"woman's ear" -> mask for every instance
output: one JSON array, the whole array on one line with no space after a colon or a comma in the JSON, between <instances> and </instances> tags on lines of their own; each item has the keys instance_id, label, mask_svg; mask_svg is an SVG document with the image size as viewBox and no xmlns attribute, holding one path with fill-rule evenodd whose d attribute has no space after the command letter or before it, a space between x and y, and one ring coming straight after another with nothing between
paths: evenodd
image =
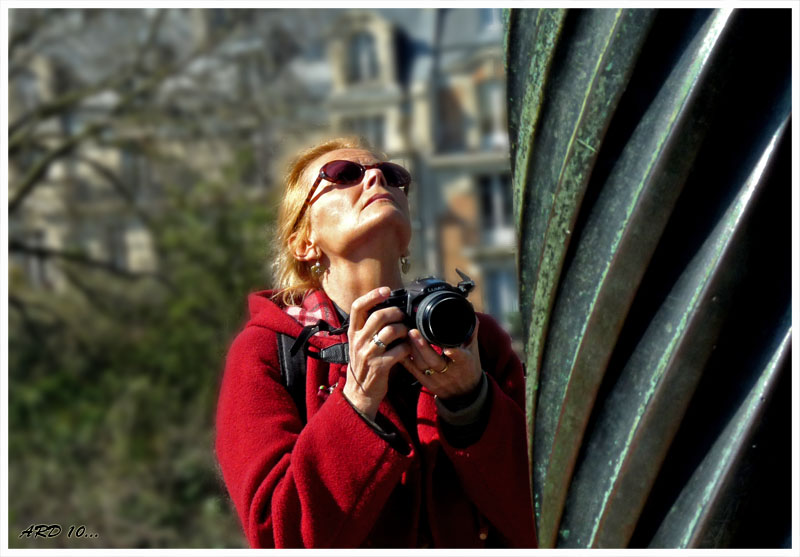
<instances>
[{"instance_id":1,"label":"woman's ear","mask_svg":"<svg viewBox=\"0 0 800 557\"><path fill-rule=\"evenodd\" d=\"M318 246L313 240L308 237L302 239L298 238L298 232L294 231L289 238L289 245L292 246L293 255L296 260L308 262L309 261L315 261L321 258L321 252Z\"/></svg>"}]
</instances>

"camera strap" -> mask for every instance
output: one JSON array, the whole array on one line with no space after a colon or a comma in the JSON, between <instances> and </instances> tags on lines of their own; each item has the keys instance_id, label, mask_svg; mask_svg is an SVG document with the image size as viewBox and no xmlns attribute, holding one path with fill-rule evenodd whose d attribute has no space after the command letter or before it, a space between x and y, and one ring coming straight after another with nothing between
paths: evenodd
<instances>
[{"instance_id":1,"label":"camera strap","mask_svg":"<svg viewBox=\"0 0 800 557\"><path fill-rule=\"evenodd\" d=\"M307 326L303 328L300 334L295 340L290 349L290 356L293 358L301 351L308 356L330 363L344 364L349 363L349 342L340 343L315 351L309 349L308 341L314 335L322 331L329 333L331 335L338 335L344 333L347 329L347 323L338 328L331 328L330 324L323 320L319 320L316 324Z\"/></svg>"}]
</instances>

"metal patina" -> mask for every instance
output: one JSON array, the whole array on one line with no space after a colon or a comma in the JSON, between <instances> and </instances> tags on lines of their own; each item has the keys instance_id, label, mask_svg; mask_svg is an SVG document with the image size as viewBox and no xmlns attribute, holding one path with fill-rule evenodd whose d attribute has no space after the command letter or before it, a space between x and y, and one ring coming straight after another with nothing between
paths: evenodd
<instances>
[{"instance_id":1,"label":"metal patina","mask_svg":"<svg viewBox=\"0 0 800 557\"><path fill-rule=\"evenodd\" d=\"M735 525L754 515L758 489L779 480L732 479L745 461L764 471L791 429L785 424L767 434L757 424L758 416L787 416L786 399L774 395L776 384L788 377L790 282L790 165L788 132L791 104L788 12L723 10L542 10L511 10L505 13L509 122L516 222L519 240L520 306L526 331L527 411L533 496L541 547L676 547L741 546L780 547L788 538L789 499L783 495L776 523L751 536L734 532ZM745 448L763 436L762 450L744 460ZM724 373L732 367L730 386Z\"/></svg>"}]
</instances>

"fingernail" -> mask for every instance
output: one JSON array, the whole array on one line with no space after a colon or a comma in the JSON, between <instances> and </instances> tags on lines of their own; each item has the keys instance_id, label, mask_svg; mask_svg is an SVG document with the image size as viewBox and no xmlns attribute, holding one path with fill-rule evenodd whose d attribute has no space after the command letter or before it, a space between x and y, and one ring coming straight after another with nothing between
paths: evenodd
<instances>
[{"instance_id":1,"label":"fingernail","mask_svg":"<svg viewBox=\"0 0 800 557\"><path fill-rule=\"evenodd\" d=\"M391 291L390 290L388 287L380 287L379 290L379 294L382 296L387 297L389 296Z\"/></svg>"}]
</instances>

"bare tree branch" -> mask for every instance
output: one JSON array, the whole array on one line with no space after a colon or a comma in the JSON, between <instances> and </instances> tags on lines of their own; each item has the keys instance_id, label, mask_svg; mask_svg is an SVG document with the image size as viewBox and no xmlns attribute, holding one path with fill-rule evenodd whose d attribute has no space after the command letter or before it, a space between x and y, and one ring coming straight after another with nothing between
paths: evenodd
<instances>
[{"instance_id":1,"label":"bare tree branch","mask_svg":"<svg viewBox=\"0 0 800 557\"><path fill-rule=\"evenodd\" d=\"M106 90L118 89L127 80L143 69L142 64L147 55L151 52L156 44L159 31L166 15L166 10L158 10L149 28L147 38L137 53L134 61L121 67L114 73L101 80L93 85L80 89L69 91L49 102L42 104L20 116L9 125L9 134L11 138L9 142L9 150L14 149L17 144L17 135L21 128L27 124L34 123L65 112L72 108L88 97Z\"/></svg>"},{"instance_id":2,"label":"bare tree branch","mask_svg":"<svg viewBox=\"0 0 800 557\"><path fill-rule=\"evenodd\" d=\"M15 121L9 124L9 150L17 148L20 132L23 127L56 115L64 114L84 99L102 91L119 85L129 74L125 74L109 77L91 86L81 89L69 91L49 102L41 104L18 117Z\"/></svg>"},{"instance_id":3,"label":"bare tree branch","mask_svg":"<svg viewBox=\"0 0 800 557\"><path fill-rule=\"evenodd\" d=\"M144 60L148 54L156 44L159 31L167 14L166 9L159 9L151 22L148 32L148 35L142 47L138 50L136 59L133 64L133 68L140 69Z\"/></svg>"},{"instance_id":4,"label":"bare tree branch","mask_svg":"<svg viewBox=\"0 0 800 557\"><path fill-rule=\"evenodd\" d=\"M126 184L120 179L118 175L109 168L98 161L86 156L76 155L76 160L82 162L88 166L106 181L125 202L127 206L133 210L138 218L147 226L151 229L155 227L151 217L137 202L134 195L128 188Z\"/></svg>"},{"instance_id":5,"label":"bare tree branch","mask_svg":"<svg viewBox=\"0 0 800 557\"><path fill-rule=\"evenodd\" d=\"M38 160L27 172L21 180L19 185L15 188L16 193L10 202L8 211L9 215L13 214L21 205L24 200L28 197L40 180L46 173L52 163L70 153L83 141L87 138L96 135L107 125L103 123L96 123L88 126L78 134L72 136Z\"/></svg>"},{"instance_id":6,"label":"bare tree branch","mask_svg":"<svg viewBox=\"0 0 800 557\"><path fill-rule=\"evenodd\" d=\"M22 322L30 337L38 344L43 344L44 339L36 320L32 318L25 303L19 298L10 293L8 298L10 307L18 312L22 320Z\"/></svg>"},{"instance_id":7,"label":"bare tree branch","mask_svg":"<svg viewBox=\"0 0 800 557\"><path fill-rule=\"evenodd\" d=\"M111 316L114 309L109 302L109 296L105 293L97 289L90 286L83 280L79 274L67 268L63 269L64 275L72 286L81 293L90 306L98 310L102 313Z\"/></svg>"},{"instance_id":8,"label":"bare tree branch","mask_svg":"<svg viewBox=\"0 0 800 557\"><path fill-rule=\"evenodd\" d=\"M9 204L9 214L14 213L33 190L38 182L45 174L52 163L73 151L77 145L86 139L95 135L110 125L110 122L96 122L88 126L80 133L71 137L43 157L29 170L15 189L16 194ZM219 44L228 34L233 32L232 28L217 34L194 50L187 58L178 64L166 65L152 74L147 80L125 96L111 112L111 116L118 116L126 111L138 97L153 90L168 77L186 66L194 60Z\"/></svg>"},{"instance_id":9,"label":"bare tree branch","mask_svg":"<svg viewBox=\"0 0 800 557\"><path fill-rule=\"evenodd\" d=\"M35 246L31 246L14 239L9 239L8 252L20 253L45 258L56 258L94 268L100 269L122 278L137 280L135 279L152 278L163 282L167 279L156 273L146 272L133 272L122 268L108 261L98 260L79 253L66 251L45 247Z\"/></svg>"},{"instance_id":10,"label":"bare tree branch","mask_svg":"<svg viewBox=\"0 0 800 557\"><path fill-rule=\"evenodd\" d=\"M54 10L42 9L37 10L30 10L33 14L32 18L27 22L27 25L21 27L14 25L8 40L8 55L10 61L18 49L33 38L49 20L51 20L56 12Z\"/></svg>"},{"instance_id":11,"label":"bare tree branch","mask_svg":"<svg viewBox=\"0 0 800 557\"><path fill-rule=\"evenodd\" d=\"M49 358L58 358L61 354L54 354L50 346L50 334L55 330L60 332L73 330L74 326L70 325L65 317L48 304L37 303L17 296L9 295L9 304L18 312L29 335L34 340L38 350L46 352ZM79 348L82 353L87 355L91 358L96 358L97 348L79 335L73 335L72 340ZM33 312L42 314L34 317Z\"/></svg>"}]
</instances>

